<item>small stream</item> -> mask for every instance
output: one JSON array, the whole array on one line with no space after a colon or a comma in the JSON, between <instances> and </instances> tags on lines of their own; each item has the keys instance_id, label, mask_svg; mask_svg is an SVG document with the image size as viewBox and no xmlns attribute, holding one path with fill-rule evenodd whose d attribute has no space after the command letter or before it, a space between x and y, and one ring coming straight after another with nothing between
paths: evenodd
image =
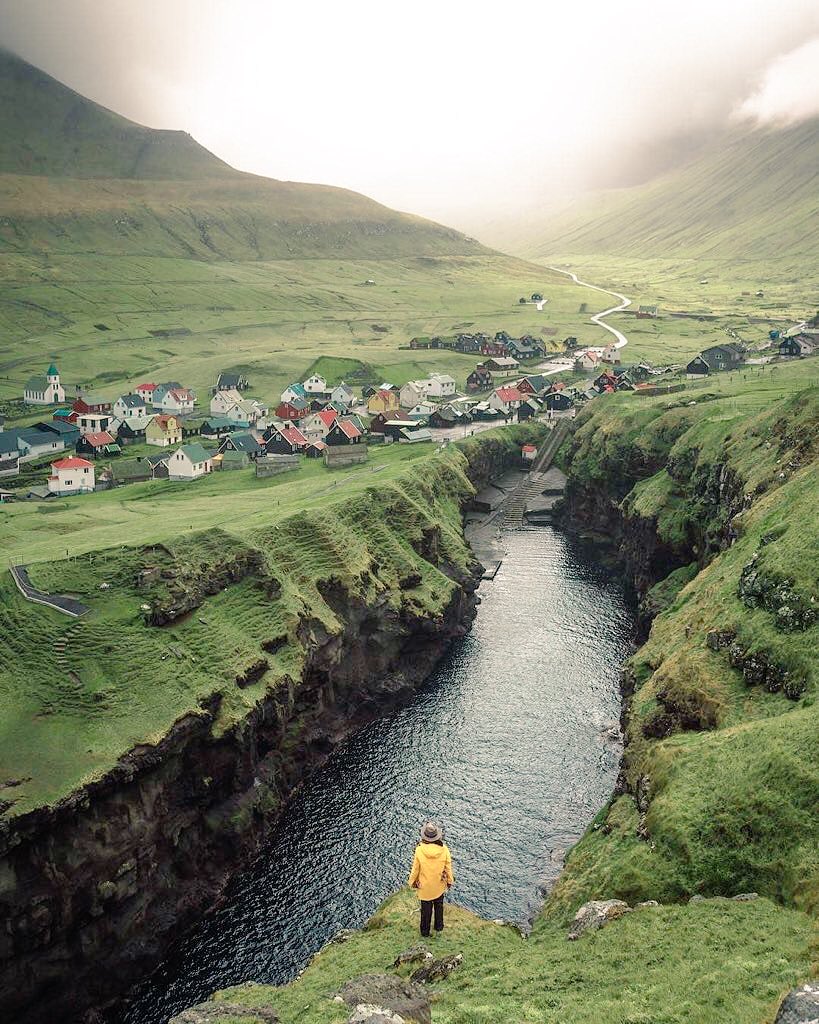
<instances>
[{"instance_id":1,"label":"small stream","mask_svg":"<svg viewBox=\"0 0 819 1024\"><path fill-rule=\"evenodd\" d=\"M508 554L495 580L481 585L482 602L472 632L456 644L421 691L407 705L369 725L340 747L289 803L256 864L233 880L224 903L184 937L157 971L132 991L129 1006L115 1018L116 1024L158 1024L217 989L248 980L285 983L338 929L361 926L385 897L405 882L419 825L430 816L444 823L458 878L452 893L454 900L486 917L522 920L537 910L541 887L557 875L561 853L577 839L612 791L621 749L610 733L619 716L618 670L632 647L633 620L616 577L596 560L594 551L549 528L507 534Z\"/></svg>"}]
</instances>

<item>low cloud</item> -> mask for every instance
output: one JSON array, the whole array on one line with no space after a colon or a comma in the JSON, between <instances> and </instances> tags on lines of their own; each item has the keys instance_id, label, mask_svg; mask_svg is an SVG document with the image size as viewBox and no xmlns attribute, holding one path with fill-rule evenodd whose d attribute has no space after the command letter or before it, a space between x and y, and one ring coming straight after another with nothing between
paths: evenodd
<instances>
[{"instance_id":1,"label":"low cloud","mask_svg":"<svg viewBox=\"0 0 819 1024\"><path fill-rule=\"evenodd\" d=\"M777 58L766 68L756 89L736 110L736 118L741 119L751 119L760 124L787 124L802 121L819 114L819 35L788 53Z\"/></svg>"}]
</instances>

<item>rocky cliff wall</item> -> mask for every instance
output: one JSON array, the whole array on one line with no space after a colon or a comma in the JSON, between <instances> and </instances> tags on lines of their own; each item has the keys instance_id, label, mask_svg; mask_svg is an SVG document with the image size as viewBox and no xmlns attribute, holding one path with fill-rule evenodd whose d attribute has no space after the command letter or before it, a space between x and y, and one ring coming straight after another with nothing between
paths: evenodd
<instances>
[{"instance_id":1,"label":"rocky cliff wall","mask_svg":"<svg viewBox=\"0 0 819 1024\"><path fill-rule=\"evenodd\" d=\"M236 686L247 686L268 669L266 656L289 642L304 653L299 674L280 678L244 717L227 730L218 728L223 697L219 690L179 720L158 743L136 747L123 756L103 777L59 801L0 824L0 1016L19 1024L90 1020L156 964L170 943L216 899L233 873L257 851L277 811L292 790L351 730L415 690L453 641L471 628L480 569L463 541L459 509L473 493L470 480L478 487L518 456L519 443L506 438L471 442L437 468L437 487L451 493L424 518L399 496L385 510L392 545L409 543L417 563L398 578L383 565L376 549L366 569L350 581L342 572L326 574L315 583L325 615L302 610L289 637L282 636L236 679ZM208 596L262 571L263 557L254 555L239 566L229 552L222 566L208 571L219 576L219 586L163 570L158 594L146 614L146 628L158 628L202 606ZM281 587L267 576L259 581L260 600L279 600ZM421 597L429 569L438 582Z\"/></svg>"}]
</instances>

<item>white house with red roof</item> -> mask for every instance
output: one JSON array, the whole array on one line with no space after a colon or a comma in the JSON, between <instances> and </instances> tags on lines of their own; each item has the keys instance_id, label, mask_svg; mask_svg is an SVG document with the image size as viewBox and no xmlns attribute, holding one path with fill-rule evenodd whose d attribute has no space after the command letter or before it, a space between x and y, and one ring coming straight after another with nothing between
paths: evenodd
<instances>
[{"instance_id":1,"label":"white house with red roof","mask_svg":"<svg viewBox=\"0 0 819 1024\"><path fill-rule=\"evenodd\" d=\"M53 494L66 495L93 492L95 488L95 471L93 463L81 457L73 456L51 463L51 474L47 481L48 491Z\"/></svg>"},{"instance_id":2,"label":"white house with red roof","mask_svg":"<svg viewBox=\"0 0 819 1024\"><path fill-rule=\"evenodd\" d=\"M136 388L136 392L148 406L153 406L153 395L158 386L155 382L146 382L141 384Z\"/></svg>"},{"instance_id":3,"label":"white house with red roof","mask_svg":"<svg viewBox=\"0 0 819 1024\"><path fill-rule=\"evenodd\" d=\"M338 418L338 412L333 409L324 409L307 416L300 421L299 429L310 442L323 441L332 425Z\"/></svg>"},{"instance_id":4,"label":"white house with red roof","mask_svg":"<svg viewBox=\"0 0 819 1024\"><path fill-rule=\"evenodd\" d=\"M488 401L489 407L501 413L506 416L518 409L527 396L520 391L517 387L499 387L492 392Z\"/></svg>"},{"instance_id":5,"label":"white house with red roof","mask_svg":"<svg viewBox=\"0 0 819 1024\"><path fill-rule=\"evenodd\" d=\"M162 391L158 398L154 395L154 408L159 409L163 412L178 415L184 415L193 411L195 400L195 393L186 387L172 387Z\"/></svg>"},{"instance_id":6,"label":"white house with red roof","mask_svg":"<svg viewBox=\"0 0 819 1024\"><path fill-rule=\"evenodd\" d=\"M598 368L600 363L600 355L595 351L591 349L580 353L575 358L575 368L578 370L594 370Z\"/></svg>"}]
</instances>

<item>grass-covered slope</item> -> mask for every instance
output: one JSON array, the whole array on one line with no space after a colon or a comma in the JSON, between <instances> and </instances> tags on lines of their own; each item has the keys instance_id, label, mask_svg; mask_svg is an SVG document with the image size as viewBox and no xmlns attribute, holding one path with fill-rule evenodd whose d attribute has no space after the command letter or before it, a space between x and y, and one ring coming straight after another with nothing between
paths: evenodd
<instances>
[{"instance_id":1,"label":"grass-covered slope","mask_svg":"<svg viewBox=\"0 0 819 1024\"><path fill-rule=\"evenodd\" d=\"M720 138L690 162L646 184L605 193L540 226L540 238L535 238L531 228L527 251L532 255L603 252L625 256L666 258L676 256L746 260L801 256L810 258L819 243L817 173L819 162L819 119L814 118L788 128L741 128Z\"/></svg>"},{"instance_id":2,"label":"grass-covered slope","mask_svg":"<svg viewBox=\"0 0 819 1024\"><path fill-rule=\"evenodd\" d=\"M55 253L98 252L204 259L266 259L335 254L366 256L481 252L482 248L458 232L419 218L400 214L352 191L326 186L277 181L235 171L183 132L151 129L128 120L88 100L13 54L0 50L0 251Z\"/></svg>"},{"instance_id":3,"label":"grass-covered slope","mask_svg":"<svg viewBox=\"0 0 819 1024\"><path fill-rule=\"evenodd\" d=\"M819 394L815 385L774 400L769 387L710 395L706 384L676 402L630 398L602 402L582 421L568 456L570 508L582 519L583 495L605 493L611 502L609 516L634 582L661 608L648 639L628 665L626 679L634 691L627 717L621 792L574 851L548 906L551 913L565 913L592 895L679 902L694 894L727 895L750 889L815 915L819 909L819 716L816 695L819 678L819 537L816 514L819 492Z\"/></svg>"},{"instance_id":4,"label":"grass-covered slope","mask_svg":"<svg viewBox=\"0 0 819 1024\"><path fill-rule=\"evenodd\" d=\"M435 956L462 952L465 961L446 981L433 987L433 1020L438 1024L483 1024L503 1020L550 1024L595 1024L607 1020L621 1024L761 1024L772 1019L781 994L809 971L810 957L809 923L802 913L781 910L765 899L750 903L716 900L689 907L658 907L639 910L574 943L566 941L566 929L554 921L540 920L527 941L510 927L484 921L455 906L448 907L447 927L441 938L428 943ZM345 943L328 946L296 982L281 988L250 984L217 993L216 1001L246 1007L274 1008L283 1022L303 1021L307 1024L342 1024L351 1011L332 996L348 980L367 973L387 973L407 977L415 964L396 970L390 967L397 954L418 943L416 896L406 891L388 901L363 930ZM215 1022L229 1024L235 1019L228 1011L220 1016L213 1007Z\"/></svg>"},{"instance_id":5,"label":"grass-covered slope","mask_svg":"<svg viewBox=\"0 0 819 1024\"><path fill-rule=\"evenodd\" d=\"M271 693L299 681L315 633L333 637L341 627L326 588L342 588L367 607L385 602L396 614L435 618L447 607L457 583L437 566L446 565L465 571L472 561L461 528L461 502L473 491L466 474L467 456L454 446L436 455L431 444L373 450L369 464L331 474L318 461L283 476L258 481L250 469L215 475L184 487L155 482L46 505L11 506L5 525L27 550L30 576L42 590L78 595L91 611L77 621L23 599L6 571L0 587L0 822L58 800L109 771L118 759L135 745L157 743L183 715L199 715L217 699L219 732L230 729ZM470 461L491 449L504 453L538 430L521 426L475 438Z\"/></svg>"}]
</instances>

